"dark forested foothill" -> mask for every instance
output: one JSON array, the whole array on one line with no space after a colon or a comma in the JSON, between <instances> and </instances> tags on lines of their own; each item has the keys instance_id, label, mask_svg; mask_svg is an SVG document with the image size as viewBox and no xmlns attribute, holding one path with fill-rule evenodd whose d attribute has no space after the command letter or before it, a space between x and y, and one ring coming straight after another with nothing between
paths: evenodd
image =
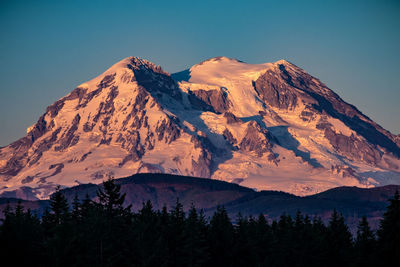
<instances>
[{"instance_id":1,"label":"dark forested foothill","mask_svg":"<svg viewBox=\"0 0 400 267\"><path fill-rule=\"evenodd\" d=\"M318 217L311 218L299 212L294 217L284 214L277 220L270 222L262 214L256 217L244 217L239 214L233 223L224 207L218 207L212 218L206 218L202 210L197 210L193 205L186 213L182 204L177 200L175 206L169 210L165 207L160 210L155 210L150 201L144 203L139 212L132 212L130 206L124 206L125 194L120 194L120 185L108 179L98 191L94 202L88 195L83 200L76 197L70 207L62 191L58 190L50 197L50 206L40 218L19 203L15 208L7 207L4 211L4 218L0 227L0 262L8 262L15 266L204 266L389 266L400 259L400 198L398 193L391 199L376 234L371 229L365 216L360 221L356 235L352 236L341 214L334 209L327 225Z\"/></svg>"}]
</instances>

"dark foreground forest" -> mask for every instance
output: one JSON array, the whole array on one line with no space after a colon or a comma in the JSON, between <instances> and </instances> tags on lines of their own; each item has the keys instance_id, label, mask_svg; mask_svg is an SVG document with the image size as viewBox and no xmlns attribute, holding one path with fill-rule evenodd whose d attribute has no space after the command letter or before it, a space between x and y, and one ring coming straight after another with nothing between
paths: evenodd
<instances>
[{"instance_id":1,"label":"dark foreground forest","mask_svg":"<svg viewBox=\"0 0 400 267\"><path fill-rule=\"evenodd\" d=\"M219 207L209 220L193 206L185 213L182 204L177 201L173 209L153 210L151 202L144 203L142 209L135 213L128 207L123 206L125 195L120 194L120 186L109 179L97 193L97 201L93 201L88 197L82 200L75 198L71 208L60 189L50 198L50 207L40 219L20 204L14 210L8 206L4 211L4 218L0 227L0 259L2 263L8 262L15 266L184 266L370 266L397 266L400 259L400 198L397 192L390 201L376 233L371 230L365 217L359 223L357 234L353 237L344 221L343 216L334 210L326 226L319 217L312 218L299 212L294 218L283 214L278 221L268 222L262 214L257 217L243 217L239 215L233 224L224 207Z\"/></svg>"}]
</instances>

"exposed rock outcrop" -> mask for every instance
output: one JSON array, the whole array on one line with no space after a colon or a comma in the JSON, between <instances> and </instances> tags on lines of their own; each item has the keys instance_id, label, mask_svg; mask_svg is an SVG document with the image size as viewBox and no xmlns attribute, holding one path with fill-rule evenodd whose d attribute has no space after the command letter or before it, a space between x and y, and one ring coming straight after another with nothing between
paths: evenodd
<instances>
[{"instance_id":1,"label":"exposed rock outcrop","mask_svg":"<svg viewBox=\"0 0 400 267\"><path fill-rule=\"evenodd\" d=\"M218 113L223 113L228 110L230 103L227 97L227 93L222 90L208 90L198 89L200 90L190 91L188 97L191 104L201 110L210 111Z\"/></svg>"},{"instance_id":2,"label":"exposed rock outcrop","mask_svg":"<svg viewBox=\"0 0 400 267\"><path fill-rule=\"evenodd\" d=\"M241 141L238 148L242 151L251 151L256 153L258 157L262 157L264 153L272 153L271 149L273 145L271 141L272 137L268 130L264 129L255 121L251 121L247 126L246 132L244 137Z\"/></svg>"}]
</instances>

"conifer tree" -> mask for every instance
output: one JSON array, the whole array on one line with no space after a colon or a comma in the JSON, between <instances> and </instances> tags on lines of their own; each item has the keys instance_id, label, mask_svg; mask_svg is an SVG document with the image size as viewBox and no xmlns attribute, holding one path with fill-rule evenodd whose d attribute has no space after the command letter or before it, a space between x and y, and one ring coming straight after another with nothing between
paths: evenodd
<instances>
[{"instance_id":1,"label":"conifer tree","mask_svg":"<svg viewBox=\"0 0 400 267\"><path fill-rule=\"evenodd\" d=\"M123 208L123 204L125 200L126 194L127 193L121 194L120 190L121 186L115 183L115 181L111 178L103 182L103 189L98 188L97 195L100 205L105 212L107 216L126 215L126 212L130 210L131 206L126 207L128 208Z\"/></svg>"},{"instance_id":2,"label":"conifer tree","mask_svg":"<svg viewBox=\"0 0 400 267\"><path fill-rule=\"evenodd\" d=\"M210 221L208 241L210 252L210 262L213 264L210 266L233 266L235 262L233 258L232 248L226 244L234 244L234 231L233 227L226 210L224 207L218 206L212 217Z\"/></svg>"},{"instance_id":3,"label":"conifer tree","mask_svg":"<svg viewBox=\"0 0 400 267\"><path fill-rule=\"evenodd\" d=\"M351 254L352 256L352 236L349 230L347 225L345 223L343 215L339 213L335 208L331 216L327 230L327 237L326 241L327 249L327 260L325 264L328 266L339 266L344 265L349 262Z\"/></svg>"},{"instance_id":4,"label":"conifer tree","mask_svg":"<svg viewBox=\"0 0 400 267\"><path fill-rule=\"evenodd\" d=\"M294 222L290 215L282 214L278 222L274 226L273 231L274 229L274 238L273 249L272 253L275 257L274 256L275 261L273 264L281 266L289 266L293 264L294 260L292 256L294 253L294 245L293 241L294 229Z\"/></svg>"},{"instance_id":5,"label":"conifer tree","mask_svg":"<svg viewBox=\"0 0 400 267\"><path fill-rule=\"evenodd\" d=\"M91 226L91 230L97 234L91 238L93 238L97 257L100 265L122 265L126 264L126 259L131 252L129 249L129 235L127 234L128 230L131 226L132 219L131 218L130 205L125 208L123 206L126 194L121 194L120 190L121 186L115 183L115 181L111 178L102 183L102 187L97 190L98 203L92 203L92 215L95 221L95 224Z\"/></svg>"},{"instance_id":6,"label":"conifer tree","mask_svg":"<svg viewBox=\"0 0 400 267\"><path fill-rule=\"evenodd\" d=\"M271 227L268 223L264 215L260 214L255 222L254 229L254 237L255 241L254 245L254 249L256 252L257 262L261 265L263 266L268 265L268 261L270 260L271 252L271 246L273 238L272 233Z\"/></svg>"},{"instance_id":7,"label":"conifer tree","mask_svg":"<svg viewBox=\"0 0 400 267\"><path fill-rule=\"evenodd\" d=\"M132 227L132 262L140 266L161 266L167 254L165 253L166 249L162 237L160 225L160 221L157 214L153 209L152 202L148 201L142 204L142 208L134 216L134 223Z\"/></svg>"},{"instance_id":8,"label":"conifer tree","mask_svg":"<svg viewBox=\"0 0 400 267\"><path fill-rule=\"evenodd\" d=\"M313 258L313 236L311 230L312 226L308 216L304 216L300 211L297 211L296 216L294 221L293 236L293 257L296 264L300 266L303 266L307 264L312 266L315 261Z\"/></svg>"},{"instance_id":9,"label":"conifer tree","mask_svg":"<svg viewBox=\"0 0 400 267\"><path fill-rule=\"evenodd\" d=\"M206 235L204 231L205 225L204 216L201 214L199 214L193 204L188 212L188 216L184 228L184 233L185 239L184 248L183 259L182 263L186 266L203 266L207 262L209 257L208 254L206 240Z\"/></svg>"},{"instance_id":10,"label":"conifer tree","mask_svg":"<svg viewBox=\"0 0 400 267\"><path fill-rule=\"evenodd\" d=\"M177 198L175 206L171 209L170 214L169 224L168 229L169 227L169 232L167 236L169 254L168 257L168 264L172 266L185 266L185 260L181 257L184 253L185 245L186 241L185 222L185 214L182 203L180 203L179 198Z\"/></svg>"},{"instance_id":11,"label":"conifer tree","mask_svg":"<svg viewBox=\"0 0 400 267\"><path fill-rule=\"evenodd\" d=\"M42 219L45 230L46 238L45 245L47 249L50 256L49 259L49 265L60 266L67 263L70 258L68 254L72 249L70 245L70 238L72 237L70 233L70 219L69 206L66 198L61 190L59 186L56 189L55 193L52 194L50 198L50 210L46 210L46 211Z\"/></svg>"},{"instance_id":12,"label":"conifer tree","mask_svg":"<svg viewBox=\"0 0 400 267\"><path fill-rule=\"evenodd\" d=\"M57 186L55 193L52 194L50 198L50 211L51 209L49 220L53 225L53 226L62 224L63 223L67 221L69 216L69 206L66 198L62 192L60 186Z\"/></svg>"},{"instance_id":13,"label":"conifer tree","mask_svg":"<svg viewBox=\"0 0 400 267\"><path fill-rule=\"evenodd\" d=\"M99 250L98 246L99 242L99 236L101 236L103 223L102 222L104 218L103 217L98 206L92 201L87 193L86 193L85 197L82 202L78 205L76 200L73 201L72 217L76 217L76 213L78 213L78 217L75 221L74 225L76 226L75 233L73 242L75 249L75 253L70 257L73 257L75 261L77 266L85 266L98 264L100 263L98 255L99 255ZM76 210L79 205L78 212Z\"/></svg>"},{"instance_id":14,"label":"conifer tree","mask_svg":"<svg viewBox=\"0 0 400 267\"><path fill-rule=\"evenodd\" d=\"M355 260L357 266L374 266L375 264L373 257L375 252L376 246L376 241L375 236L369 225L367 218L364 215L358 225L356 240L355 241L355 251L356 255Z\"/></svg>"},{"instance_id":15,"label":"conifer tree","mask_svg":"<svg viewBox=\"0 0 400 267\"><path fill-rule=\"evenodd\" d=\"M247 217L243 217L240 212L237 217L237 221L235 227L234 226L235 232L235 237L234 235L235 240L233 248L233 252L235 259L235 263L240 266L248 265L252 266L255 264L256 254L254 240L255 237L252 229L255 224L253 218L248 219Z\"/></svg>"},{"instance_id":16,"label":"conifer tree","mask_svg":"<svg viewBox=\"0 0 400 267\"><path fill-rule=\"evenodd\" d=\"M51 196L50 208L45 211L41 222L35 214L23 207L21 201L15 205L14 210L9 203L3 212L4 216L0 224L0 257L3 262L12 261L15 266L24 266L29 264L35 266L234 266L389 266L399 260L399 241L400 197L398 193L391 199L380 225L377 241L365 217L359 222L356 239L352 243L352 237L342 215L334 210L327 227L318 216L311 221L309 217L298 212L294 219L284 214L270 225L264 215L260 214L257 218L239 216L233 225L226 210L219 206L209 222L205 218L203 211L198 212L193 204L186 214L178 198L175 206L169 212L165 206L160 211L154 211L150 201L143 203L143 208L134 214L123 206L124 195L120 194L120 187L107 182L98 193L98 202L93 201L87 196L82 202L75 196L71 212L65 197L59 189Z\"/></svg>"},{"instance_id":17,"label":"conifer tree","mask_svg":"<svg viewBox=\"0 0 400 267\"><path fill-rule=\"evenodd\" d=\"M8 203L3 213L4 214L4 218L0 227L0 249L1 261L4 263L11 263L15 266L40 265L44 263L43 258L43 246L42 248L43 240L43 235L39 220L36 215L31 213L29 209L25 212L20 200L18 202L14 212Z\"/></svg>"},{"instance_id":18,"label":"conifer tree","mask_svg":"<svg viewBox=\"0 0 400 267\"><path fill-rule=\"evenodd\" d=\"M379 256L382 257L383 262L387 264L393 263L399 260L400 256L400 196L398 191L396 191L393 198L389 200L389 205L386 210L380 223L380 227L377 233L378 235Z\"/></svg>"},{"instance_id":19,"label":"conifer tree","mask_svg":"<svg viewBox=\"0 0 400 267\"><path fill-rule=\"evenodd\" d=\"M81 213L81 204L77 195L76 193L75 195L72 204L72 210L71 215L74 221L76 222L80 219Z\"/></svg>"},{"instance_id":20,"label":"conifer tree","mask_svg":"<svg viewBox=\"0 0 400 267\"><path fill-rule=\"evenodd\" d=\"M96 210L94 206L94 202L90 199L89 195L86 192L85 197L80 205L80 214L82 218L82 220L86 221L89 217L91 217Z\"/></svg>"}]
</instances>

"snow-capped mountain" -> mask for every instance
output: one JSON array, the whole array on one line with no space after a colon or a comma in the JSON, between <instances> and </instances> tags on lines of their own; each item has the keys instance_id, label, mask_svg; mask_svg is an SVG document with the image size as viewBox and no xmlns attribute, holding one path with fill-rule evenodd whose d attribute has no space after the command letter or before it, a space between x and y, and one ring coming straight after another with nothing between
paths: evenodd
<instances>
[{"instance_id":1,"label":"snow-capped mountain","mask_svg":"<svg viewBox=\"0 0 400 267\"><path fill-rule=\"evenodd\" d=\"M302 69L284 60L273 63L251 64L224 57L213 58L195 65L187 70L171 75L152 63L135 57L129 57L119 62L98 77L80 85L69 94L52 104L33 126L28 128L26 136L7 146L0 149L0 192L16 190L31 191L40 198L46 198L57 185L70 186L82 183L99 183L108 177L123 177L142 172L158 172L211 178L234 182L257 189L275 189L303 195L319 192L336 186L349 185L368 187L389 184L400 184L400 139L378 125Z\"/></svg>"}]
</instances>

